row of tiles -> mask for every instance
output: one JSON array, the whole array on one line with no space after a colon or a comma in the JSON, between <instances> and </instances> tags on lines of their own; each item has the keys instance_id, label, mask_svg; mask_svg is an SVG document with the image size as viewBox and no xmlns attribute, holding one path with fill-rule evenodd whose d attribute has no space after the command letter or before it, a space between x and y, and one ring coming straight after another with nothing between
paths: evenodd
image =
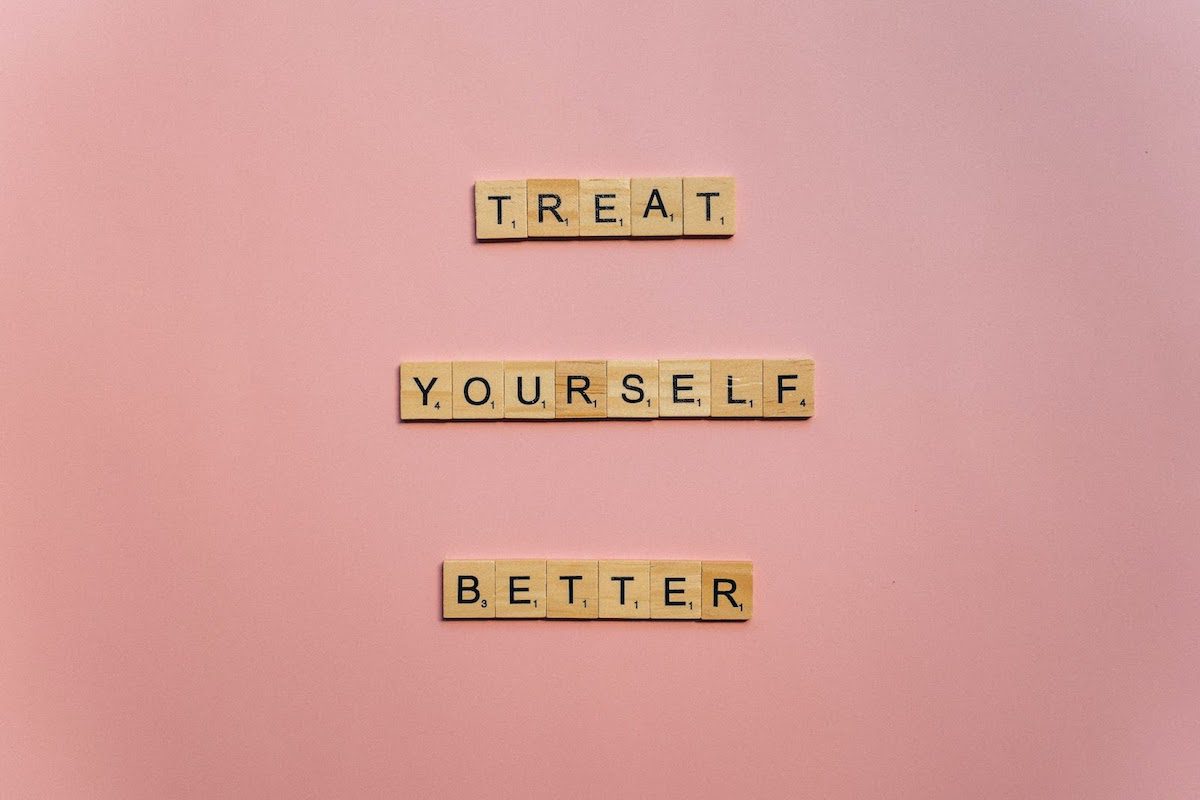
<instances>
[{"instance_id":1,"label":"row of tiles","mask_svg":"<svg viewBox=\"0 0 1200 800\"><path fill-rule=\"evenodd\" d=\"M514 560L448 560L443 562L443 618L448 619L630 619L744 621L751 618L753 607L753 562L745 561L648 560Z\"/></svg>"},{"instance_id":2,"label":"row of tiles","mask_svg":"<svg viewBox=\"0 0 1200 800\"><path fill-rule=\"evenodd\" d=\"M514 419L535 420L686 418L808 418L814 411L813 384L814 365L812 359L722 359L718 360L630 361L499 361L403 362L400 367L400 418L405 421Z\"/></svg>"},{"instance_id":3,"label":"row of tiles","mask_svg":"<svg viewBox=\"0 0 1200 800\"><path fill-rule=\"evenodd\" d=\"M553 179L482 181L475 182L476 239L482 240L503 240L537 238L616 237L651 237L664 238L684 236L727 237L736 233L736 191L733 177L669 177L663 178Z\"/></svg>"}]
</instances>

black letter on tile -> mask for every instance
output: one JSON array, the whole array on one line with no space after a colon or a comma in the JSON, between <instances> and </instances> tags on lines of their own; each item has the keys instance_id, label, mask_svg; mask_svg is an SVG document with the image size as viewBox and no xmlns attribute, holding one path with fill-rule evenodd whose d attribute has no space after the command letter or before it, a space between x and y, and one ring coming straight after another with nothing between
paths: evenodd
<instances>
[{"instance_id":1,"label":"black letter on tile","mask_svg":"<svg viewBox=\"0 0 1200 800\"><path fill-rule=\"evenodd\" d=\"M727 400L728 404L745 404L749 401L745 399L735 399L732 394L734 386L734 377L730 374L727 378Z\"/></svg>"},{"instance_id":2,"label":"black letter on tile","mask_svg":"<svg viewBox=\"0 0 1200 800\"><path fill-rule=\"evenodd\" d=\"M625 583L628 581L634 580L634 576L613 576L610 580L619 582L619 605L626 605L625 596Z\"/></svg>"},{"instance_id":3,"label":"black letter on tile","mask_svg":"<svg viewBox=\"0 0 1200 800\"><path fill-rule=\"evenodd\" d=\"M777 402L781 404L784 402L784 391L797 391L796 386L784 386L784 379L796 380L799 376L796 374L792 374L784 375L782 374L778 376L777 387Z\"/></svg>"},{"instance_id":4,"label":"black letter on tile","mask_svg":"<svg viewBox=\"0 0 1200 800\"><path fill-rule=\"evenodd\" d=\"M475 376L468 379L464 384L463 389L464 399L470 404L474 406L479 406L488 402L491 394L490 383L484 378L479 376ZM477 381L482 383L485 388L485 393L483 398L479 401L475 401L471 399L469 390L472 384Z\"/></svg>"},{"instance_id":5,"label":"black letter on tile","mask_svg":"<svg viewBox=\"0 0 1200 800\"><path fill-rule=\"evenodd\" d=\"M533 405L540 401L540 376L534 376L535 388L535 397L531 400L525 400L523 396L523 376L518 375L516 381L517 398L520 403L524 405Z\"/></svg>"},{"instance_id":6,"label":"black letter on tile","mask_svg":"<svg viewBox=\"0 0 1200 800\"><path fill-rule=\"evenodd\" d=\"M736 608L738 604L734 601L733 594L737 588L736 580L722 578L716 578L713 582L713 602L712 604L715 609L718 605L718 600L719 596L725 596L729 600L730 604ZM729 588L721 591L720 584L727 584Z\"/></svg>"},{"instance_id":7,"label":"black letter on tile","mask_svg":"<svg viewBox=\"0 0 1200 800\"><path fill-rule=\"evenodd\" d=\"M677 374L672 376L672 397L674 403L698 403L698 398L680 398L680 392L689 392L694 388L690 385L684 386L680 386L680 380L690 380L695 378L694 374Z\"/></svg>"},{"instance_id":8,"label":"black letter on tile","mask_svg":"<svg viewBox=\"0 0 1200 800\"><path fill-rule=\"evenodd\" d=\"M590 380L587 376L569 375L567 378L567 384L566 401L569 406L572 402L572 394L575 393L581 394L586 405L591 405L591 401L586 391L590 386ZM583 385L576 385L579 381Z\"/></svg>"},{"instance_id":9,"label":"black letter on tile","mask_svg":"<svg viewBox=\"0 0 1200 800\"><path fill-rule=\"evenodd\" d=\"M711 221L711 198L715 196L720 196L720 192L698 192L696 196L705 198L706 206L706 221Z\"/></svg>"},{"instance_id":10,"label":"black letter on tile","mask_svg":"<svg viewBox=\"0 0 1200 800\"><path fill-rule=\"evenodd\" d=\"M664 604L668 606L682 606L686 604L685 601L673 601L670 599L672 594L681 594L686 591L683 589L671 589L671 582L682 582L687 579L683 577L666 577L664 580Z\"/></svg>"},{"instance_id":11,"label":"black letter on tile","mask_svg":"<svg viewBox=\"0 0 1200 800\"><path fill-rule=\"evenodd\" d=\"M563 575L558 578L568 582L568 604L574 604L574 581L583 579L583 575Z\"/></svg>"},{"instance_id":12,"label":"black letter on tile","mask_svg":"<svg viewBox=\"0 0 1200 800\"><path fill-rule=\"evenodd\" d=\"M643 219L647 218L652 209L657 209L661 214L663 218L669 218L664 203L660 194L658 188L652 188L648 203L643 214Z\"/></svg>"},{"instance_id":13,"label":"black letter on tile","mask_svg":"<svg viewBox=\"0 0 1200 800\"><path fill-rule=\"evenodd\" d=\"M556 194L538 194L538 223L544 222L544 212L549 211L556 219L560 223L565 222L559 214L557 210L560 206L562 201L560 196ZM554 198L554 204L551 206L547 206L544 201L548 198Z\"/></svg>"},{"instance_id":14,"label":"black letter on tile","mask_svg":"<svg viewBox=\"0 0 1200 800\"><path fill-rule=\"evenodd\" d=\"M458 575L457 603L461 604L474 603L479 601L480 597L480 593L478 589L478 577L469 575ZM474 595L469 600L465 598L465 592L470 592ZM470 585L466 585L464 581L470 581Z\"/></svg>"},{"instance_id":15,"label":"black letter on tile","mask_svg":"<svg viewBox=\"0 0 1200 800\"><path fill-rule=\"evenodd\" d=\"M518 580L530 580L530 575L515 575L509 577L509 603L514 605L517 604L529 604L532 602L528 599L518 600L515 597L516 592L526 592L530 591L528 587L516 587L514 582Z\"/></svg>"},{"instance_id":16,"label":"black letter on tile","mask_svg":"<svg viewBox=\"0 0 1200 800\"><path fill-rule=\"evenodd\" d=\"M423 386L420 381L419 377L414 376L413 379L422 394L422 405L428 405L428 395L437 380L436 376L432 378L427 386Z\"/></svg>"},{"instance_id":17,"label":"black letter on tile","mask_svg":"<svg viewBox=\"0 0 1200 800\"><path fill-rule=\"evenodd\" d=\"M497 225L503 225L502 204L503 200L512 200L511 195L504 195L502 196L488 196L488 200L496 200L496 221Z\"/></svg>"},{"instance_id":18,"label":"black letter on tile","mask_svg":"<svg viewBox=\"0 0 1200 800\"><path fill-rule=\"evenodd\" d=\"M622 385L631 392L636 392L637 396L635 398L626 393L622 393L621 398L628 403L640 403L645 397L645 393L641 386L644 382L643 376L635 373L632 373L625 376L622 381ZM637 386L631 385L630 380L636 378Z\"/></svg>"},{"instance_id":19,"label":"black letter on tile","mask_svg":"<svg viewBox=\"0 0 1200 800\"><path fill-rule=\"evenodd\" d=\"M617 218L601 218L600 214L602 210L607 211L615 210L615 206L601 205L601 198L612 199L617 196L614 194L596 194L594 202L595 204L595 223L612 223L617 222Z\"/></svg>"}]
</instances>

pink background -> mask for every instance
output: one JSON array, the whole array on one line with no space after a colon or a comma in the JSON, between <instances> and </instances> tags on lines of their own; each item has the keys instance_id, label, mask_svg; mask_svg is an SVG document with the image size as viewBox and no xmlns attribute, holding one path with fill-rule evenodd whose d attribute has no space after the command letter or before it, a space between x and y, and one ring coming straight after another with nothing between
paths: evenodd
<instances>
[{"instance_id":1,"label":"pink background","mask_svg":"<svg viewBox=\"0 0 1200 800\"><path fill-rule=\"evenodd\" d=\"M0 11L0 424L0 796L21 798L316 797L1193 798L1200 794L1200 424L1200 18L1195 3L973 3L736 5L60 2L37 1ZM396 365L405 358L792 356L816 358L818 416L809 423L710 422L398 425ZM437 576L444 556L740 557L757 563L756 617L748 625L441 622ZM474 244L470 194L474 179L732 173L739 182L739 234L731 240Z\"/></svg>"}]
</instances>

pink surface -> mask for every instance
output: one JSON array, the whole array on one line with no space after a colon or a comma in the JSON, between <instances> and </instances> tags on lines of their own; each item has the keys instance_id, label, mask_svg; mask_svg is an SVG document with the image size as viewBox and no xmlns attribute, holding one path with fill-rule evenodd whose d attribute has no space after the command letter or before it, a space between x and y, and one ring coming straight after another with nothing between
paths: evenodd
<instances>
[{"instance_id":1,"label":"pink surface","mask_svg":"<svg viewBox=\"0 0 1200 800\"><path fill-rule=\"evenodd\" d=\"M0 19L0 264L0 796L25 798L320 797L1186 798L1200 796L1200 425L1200 24L1194 3L1046 3L787 6L416 4L7 3ZM396 424L396 365L405 358L745 356L816 357L818 417L808 423ZM756 561L756 618L747 625L440 621L438 569L444 556L732 556ZM734 174L739 182L739 235L728 241L474 244L470 197L475 178L674 174Z\"/></svg>"}]
</instances>

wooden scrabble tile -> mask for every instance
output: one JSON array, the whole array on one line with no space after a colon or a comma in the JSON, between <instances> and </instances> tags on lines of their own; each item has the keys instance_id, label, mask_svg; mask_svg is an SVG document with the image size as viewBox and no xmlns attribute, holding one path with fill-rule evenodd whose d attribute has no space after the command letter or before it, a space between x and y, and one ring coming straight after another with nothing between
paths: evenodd
<instances>
[{"instance_id":1,"label":"wooden scrabble tile","mask_svg":"<svg viewBox=\"0 0 1200 800\"><path fill-rule=\"evenodd\" d=\"M490 560L448 560L443 562L443 618L450 619L477 618L492 618L496 616L495 592L495 562Z\"/></svg>"},{"instance_id":2,"label":"wooden scrabble tile","mask_svg":"<svg viewBox=\"0 0 1200 800\"><path fill-rule=\"evenodd\" d=\"M607 361L608 401L607 416L610 418L655 418L659 416L659 367L657 361Z\"/></svg>"},{"instance_id":3,"label":"wooden scrabble tile","mask_svg":"<svg viewBox=\"0 0 1200 800\"><path fill-rule=\"evenodd\" d=\"M637 237L682 237L684 230L683 193L683 179L679 177L665 178L633 178L630 182L630 209L632 217L632 236Z\"/></svg>"},{"instance_id":4,"label":"wooden scrabble tile","mask_svg":"<svg viewBox=\"0 0 1200 800\"><path fill-rule=\"evenodd\" d=\"M546 598L546 560L497 560L495 564L496 618L545 618L547 609Z\"/></svg>"},{"instance_id":5,"label":"wooden scrabble tile","mask_svg":"<svg viewBox=\"0 0 1200 800\"><path fill-rule=\"evenodd\" d=\"M598 568L599 617L609 619L649 619L651 611L650 585L650 562L646 560L601 560Z\"/></svg>"},{"instance_id":6,"label":"wooden scrabble tile","mask_svg":"<svg viewBox=\"0 0 1200 800\"><path fill-rule=\"evenodd\" d=\"M580 236L579 219L579 181L575 179L529 179L527 183L527 225L529 238L549 238L576 237Z\"/></svg>"},{"instance_id":7,"label":"wooden scrabble tile","mask_svg":"<svg viewBox=\"0 0 1200 800\"><path fill-rule=\"evenodd\" d=\"M475 208L476 238L480 240L527 239L527 219L526 180L506 180L501 181L476 181L475 186Z\"/></svg>"},{"instance_id":8,"label":"wooden scrabble tile","mask_svg":"<svg viewBox=\"0 0 1200 800\"><path fill-rule=\"evenodd\" d=\"M737 359L739 360L714 360L710 361L711 369L712 417L763 417L762 390L762 360Z\"/></svg>"},{"instance_id":9,"label":"wooden scrabble tile","mask_svg":"<svg viewBox=\"0 0 1200 800\"><path fill-rule=\"evenodd\" d=\"M810 417L814 414L814 362L810 359L795 359L791 360L763 360L763 410L765 418Z\"/></svg>"},{"instance_id":10,"label":"wooden scrabble tile","mask_svg":"<svg viewBox=\"0 0 1200 800\"><path fill-rule=\"evenodd\" d=\"M586 237L627 237L631 235L630 203L630 179L586 179L579 182L579 197L580 235Z\"/></svg>"},{"instance_id":11,"label":"wooden scrabble tile","mask_svg":"<svg viewBox=\"0 0 1200 800\"><path fill-rule=\"evenodd\" d=\"M735 186L733 177L684 177L683 182L684 236L732 236L735 232Z\"/></svg>"},{"instance_id":12,"label":"wooden scrabble tile","mask_svg":"<svg viewBox=\"0 0 1200 800\"><path fill-rule=\"evenodd\" d=\"M453 380L453 418L457 420L478 419L503 419L505 405L504 362L465 362L455 361L452 366Z\"/></svg>"},{"instance_id":13,"label":"wooden scrabble tile","mask_svg":"<svg viewBox=\"0 0 1200 800\"><path fill-rule=\"evenodd\" d=\"M710 417L710 362L706 360L660 361L659 367L660 403L659 416L664 417Z\"/></svg>"},{"instance_id":14,"label":"wooden scrabble tile","mask_svg":"<svg viewBox=\"0 0 1200 800\"><path fill-rule=\"evenodd\" d=\"M701 572L701 561L651 561L650 569L651 597L651 619L699 619L701 615L701 598L700 594Z\"/></svg>"},{"instance_id":15,"label":"wooden scrabble tile","mask_svg":"<svg viewBox=\"0 0 1200 800\"><path fill-rule=\"evenodd\" d=\"M607 413L606 361L557 361L556 366L556 379L555 383L556 401L556 419L586 419L605 418Z\"/></svg>"},{"instance_id":16,"label":"wooden scrabble tile","mask_svg":"<svg viewBox=\"0 0 1200 800\"><path fill-rule=\"evenodd\" d=\"M547 617L551 618L594 619L598 617L599 610L598 579L598 562L594 560L548 560L546 566Z\"/></svg>"},{"instance_id":17,"label":"wooden scrabble tile","mask_svg":"<svg viewBox=\"0 0 1200 800\"><path fill-rule=\"evenodd\" d=\"M753 608L753 564L747 561L703 561L702 565L701 588L701 617L705 620L720 620L743 621L751 619Z\"/></svg>"},{"instance_id":18,"label":"wooden scrabble tile","mask_svg":"<svg viewBox=\"0 0 1200 800\"><path fill-rule=\"evenodd\" d=\"M451 362L404 362L400 368L400 416L402 420L450 420L452 416L452 373Z\"/></svg>"},{"instance_id":19,"label":"wooden scrabble tile","mask_svg":"<svg viewBox=\"0 0 1200 800\"><path fill-rule=\"evenodd\" d=\"M509 419L553 419L555 415L555 361L511 361L505 363L505 407L504 418Z\"/></svg>"}]
</instances>

